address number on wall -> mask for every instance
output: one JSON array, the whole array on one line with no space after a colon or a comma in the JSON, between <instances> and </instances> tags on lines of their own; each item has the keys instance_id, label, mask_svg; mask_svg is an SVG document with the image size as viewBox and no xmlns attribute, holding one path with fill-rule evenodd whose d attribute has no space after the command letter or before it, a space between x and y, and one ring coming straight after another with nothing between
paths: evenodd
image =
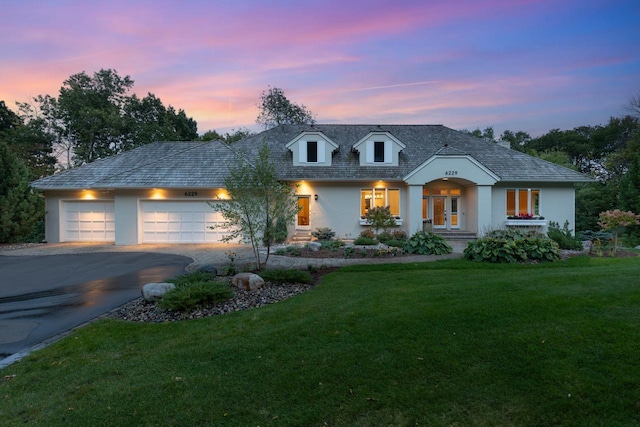
<instances>
[{"instance_id":1,"label":"address number on wall","mask_svg":"<svg viewBox=\"0 0 640 427\"><path fill-rule=\"evenodd\" d=\"M198 195L198 192L196 191L187 191L183 194L188 197L193 197Z\"/></svg>"},{"instance_id":2,"label":"address number on wall","mask_svg":"<svg viewBox=\"0 0 640 427\"><path fill-rule=\"evenodd\" d=\"M447 170L449 171L445 171L445 176L453 176L458 175L458 171L456 170Z\"/></svg>"}]
</instances>

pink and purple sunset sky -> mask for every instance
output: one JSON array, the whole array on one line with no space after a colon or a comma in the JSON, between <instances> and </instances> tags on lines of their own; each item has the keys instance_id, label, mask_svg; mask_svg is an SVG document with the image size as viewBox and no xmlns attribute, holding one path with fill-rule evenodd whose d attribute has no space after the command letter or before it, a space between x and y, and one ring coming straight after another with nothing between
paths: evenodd
<instances>
[{"instance_id":1,"label":"pink and purple sunset sky","mask_svg":"<svg viewBox=\"0 0 640 427\"><path fill-rule=\"evenodd\" d=\"M636 0L271 0L95 0L0 0L0 99L16 112L15 101L26 102L38 94L57 96L63 81L73 74L110 68L135 80L133 92L142 97L151 91L167 105L182 109L197 121L200 134L212 128L222 133L243 127L256 131L257 103L261 92L270 86L282 88L291 101L308 106L319 123L440 124L456 129L493 126L497 135L506 129L538 136L553 129L606 123L611 116L624 116L631 96L640 94L640 1Z\"/></svg>"}]
</instances>

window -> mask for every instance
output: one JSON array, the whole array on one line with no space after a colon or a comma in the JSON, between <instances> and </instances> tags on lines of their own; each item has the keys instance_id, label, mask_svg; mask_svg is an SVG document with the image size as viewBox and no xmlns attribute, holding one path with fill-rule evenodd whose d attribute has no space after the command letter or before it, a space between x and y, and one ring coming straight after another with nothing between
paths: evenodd
<instances>
[{"instance_id":1,"label":"window","mask_svg":"<svg viewBox=\"0 0 640 427\"><path fill-rule=\"evenodd\" d=\"M540 189L508 189L506 195L506 212L507 216L520 216L527 215L540 216Z\"/></svg>"},{"instance_id":2,"label":"window","mask_svg":"<svg viewBox=\"0 0 640 427\"><path fill-rule=\"evenodd\" d=\"M317 141L308 141L307 144L307 162L310 163L317 163L318 161L318 145Z\"/></svg>"},{"instance_id":3,"label":"window","mask_svg":"<svg viewBox=\"0 0 640 427\"><path fill-rule=\"evenodd\" d=\"M369 209L373 207L384 207L389 206L391 215L398 217L400 216L400 189L395 189L376 188L372 189L361 189L361 216L365 216Z\"/></svg>"},{"instance_id":4,"label":"window","mask_svg":"<svg viewBox=\"0 0 640 427\"><path fill-rule=\"evenodd\" d=\"M381 163L385 161L385 145L384 141L375 141L374 144L374 162L379 163Z\"/></svg>"}]
</instances>

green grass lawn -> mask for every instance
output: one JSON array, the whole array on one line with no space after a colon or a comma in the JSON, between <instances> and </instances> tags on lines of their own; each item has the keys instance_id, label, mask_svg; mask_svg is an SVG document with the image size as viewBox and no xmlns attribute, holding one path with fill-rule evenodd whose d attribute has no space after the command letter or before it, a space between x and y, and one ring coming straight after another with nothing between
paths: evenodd
<instances>
[{"instance_id":1,"label":"green grass lawn","mask_svg":"<svg viewBox=\"0 0 640 427\"><path fill-rule=\"evenodd\" d=\"M590 425L615 426L640 425L640 258L615 259L579 257L563 262L539 265L487 265L458 260L416 264L353 266L325 276L321 285L309 292L274 305L218 317L168 324L135 324L113 320L99 321L0 372L0 412L2 425L243 425L394 425Z\"/></svg>"}]
</instances>

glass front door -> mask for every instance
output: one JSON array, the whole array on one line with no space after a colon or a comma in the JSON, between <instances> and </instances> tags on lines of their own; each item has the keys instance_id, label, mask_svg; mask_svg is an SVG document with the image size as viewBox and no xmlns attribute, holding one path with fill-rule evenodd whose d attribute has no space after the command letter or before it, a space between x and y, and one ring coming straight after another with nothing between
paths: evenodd
<instances>
[{"instance_id":1,"label":"glass front door","mask_svg":"<svg viewBox=\"0 0 640 427\"><path fill-rule=\"evenodd\" d=\"M308 229L310 228L310 196L298 196L298 208L299 210L297 216L297 228Z\"/></svg>"}]
</instances>

